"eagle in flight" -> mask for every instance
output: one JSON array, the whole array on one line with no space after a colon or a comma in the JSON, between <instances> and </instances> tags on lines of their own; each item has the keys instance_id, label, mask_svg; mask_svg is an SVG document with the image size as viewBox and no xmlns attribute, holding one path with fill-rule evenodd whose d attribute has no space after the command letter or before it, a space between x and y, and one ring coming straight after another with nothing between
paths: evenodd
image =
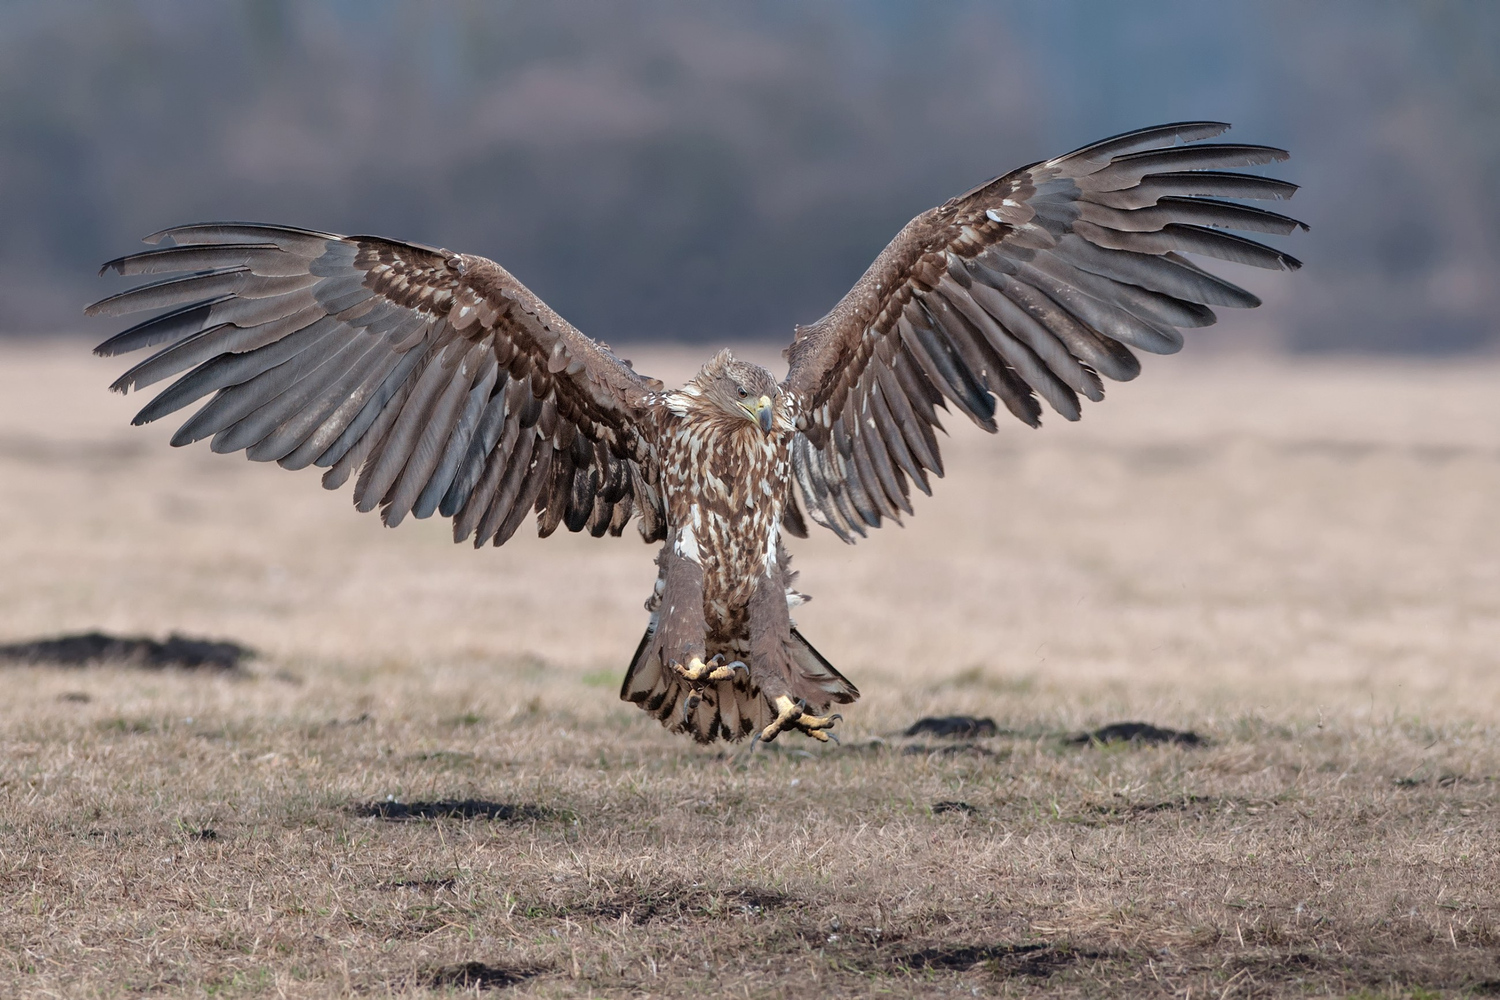
<instances>
[{"instance_id":1,"label":"eagle in flight","mask_svg":"<svg viewBox=\"0 0 1500 1000\"><path fill-rule=\"evenodd\" d=\"M1229 128L1220 122L1166 124L1115 136L991 180L911 220L828 315L795 331L785 380L721 350L681 389L668 389L569 324L498 264L481 257L386 239L235 222L185 225L146 238L155 247L105 264L122 275L186 272L140 285L87 307L90 315L165 310L100 344L104 357L165 344L112 384L121 393L177 377L133 418L146 424L211 396L172 437L176 447L210 437L210 448L296 469L318 465L330 490L355 477L354 504L390 525L439 513L453 520L455 541L504 544L532 511L542 537L559 528L620 536L633 516L645 542L661 542L649 624L624 679L620 696L703 743L796 730L825 742L838 716L826 713L860 694L797 630L789 613L807 598L795 591L784 536L806 537L805 515L847 541L913 510L910 494L944 473L935 430L949 405L992 433L998 405L1035 428L1044 403L1070 421L1080 418L1080 397L1101 400L1104 379L1131 380L1141 370L1135 351L1166 355L1182 347L1181 329L1214 323L1213 306L1256 307L1258 298L1189 261L1188 253L1287 271L1301 265L1288 255L1224 229L1286 235L1303 223L1242 201L1289 199L1295 184L1223 169L1286 159L1284 150L1254 145L1202 143Z\"/></svg>"}]
</instances>

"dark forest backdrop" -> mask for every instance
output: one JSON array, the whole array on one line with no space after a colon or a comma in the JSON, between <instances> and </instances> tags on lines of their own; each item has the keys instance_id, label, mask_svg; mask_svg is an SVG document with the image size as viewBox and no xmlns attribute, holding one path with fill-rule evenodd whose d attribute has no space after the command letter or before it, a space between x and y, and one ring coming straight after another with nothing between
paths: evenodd
<instances>
[{"instance_id":1,"label":"dark forest backdrop","mask_svg":"<svg viewBox=\"0 0 1500 1000\"><path fill-rule=\"evenodd\" d=\"M1305 185L1291 207L1314 231L1285 245L1310 265L1294 278L1251 283L1269 302L1242 332L1293 349L1447 351L1494 346L1500 334L1500 4L1489 0L1194 2L807 2L803 0L721 3L271 2L0 0L0 333L88 329L79 307L113 287L93 275L101 260L129 250L139 236L177 222L226 218L277 221L342 232L372 232L486 254L501 261L586 332L612 340L777 337L827 310L907 217L987 177L1117 131L1167 120L1206 117L1235 122L1234 139L1286 145L1295 158L1276 172Z\"/></svg>"}]
</instances>

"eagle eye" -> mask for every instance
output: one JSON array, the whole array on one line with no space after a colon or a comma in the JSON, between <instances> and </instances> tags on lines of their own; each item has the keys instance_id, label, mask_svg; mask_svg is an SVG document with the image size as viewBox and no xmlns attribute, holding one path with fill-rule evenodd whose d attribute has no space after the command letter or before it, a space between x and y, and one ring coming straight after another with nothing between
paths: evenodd
<instances>
[{"instance_id":1,"label":"eagle eye","mask_svg":"<svg viewBox=\"0 0 1500 1000\"><path fill-rule=\"evenodd\" d=\"M737 391L739 398L743 399L748 397L749 393L743 386L736 386Z\"/></svg>"}]
</instances>

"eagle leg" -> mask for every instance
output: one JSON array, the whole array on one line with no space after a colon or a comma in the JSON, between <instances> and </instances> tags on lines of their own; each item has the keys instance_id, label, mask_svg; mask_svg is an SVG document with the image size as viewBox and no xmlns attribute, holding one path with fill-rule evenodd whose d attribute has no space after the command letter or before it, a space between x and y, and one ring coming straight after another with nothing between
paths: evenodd
<instances>
[{"instance_id":1,"label":"eagle leg","mask_svg":"<svg viewBox=\"0 0 1500 1000\"><path fill-rule=\"evenodd\" d=\"M656 636L663 662L673 671L686 677L688 672L704 666L702 657L706 654L706 623L703 611L703 571L701 566L675 552L669 543L660 555L663 583L659 610L659 625ZM681 660L687 661L687 667L682 666Z\"/></svg>"},{"instance_id":2,"label":"eagle leg","mask_svg":"<svg viewBox=\"0 0 1500 1000\"><path fill-rule=\"evenodd\" d=\"M795 729L822 742L837 741L837 737L829 731L842 716L838 713L821 717L806 713L806 701L793 701L788 695L781 695L772 702L778 713L778 717L758 734L758 741L768 743L773 741L780 733L789 729Z\"/></svg>"},{"instance_id":3,"label":"eagle leg","mask_svg":"<svg viewBox=\"0 0 1500 1000\"><path fill-rule=\"evenodd\" d=\"M752 676L761 694L777 717L759 731L758 741L769 742L785 731L794 729L821 742L836 741L828 731L842 716L835 714L822 717L807 710L810 699L820 710L826 710L833 699L829 692L802 671L797 661L786 595L786 579L783 571L775 576L768 574L760 579L749 605ZM842 702L852 701L853 697L837 697Z\"/></svg>"}]
</instances>

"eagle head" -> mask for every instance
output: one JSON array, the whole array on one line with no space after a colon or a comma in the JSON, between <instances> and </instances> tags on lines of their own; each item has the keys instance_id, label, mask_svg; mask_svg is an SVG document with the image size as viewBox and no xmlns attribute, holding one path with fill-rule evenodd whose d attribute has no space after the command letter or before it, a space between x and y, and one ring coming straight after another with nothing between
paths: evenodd
<instances>
[{"instance_id":1,"label":"eagle head","mask_svg":"<svg viewBox=\"0 0 1500 1000\"><path fill-rule=\"evenodd\" d=\"M782 392L773 375L765 368L739 360L726 349L714 356L687 385L683 391L734 419L748 420L758 425L763 432L770 433L776 416L776 401Z\"/></svg>"}]
</instances>

